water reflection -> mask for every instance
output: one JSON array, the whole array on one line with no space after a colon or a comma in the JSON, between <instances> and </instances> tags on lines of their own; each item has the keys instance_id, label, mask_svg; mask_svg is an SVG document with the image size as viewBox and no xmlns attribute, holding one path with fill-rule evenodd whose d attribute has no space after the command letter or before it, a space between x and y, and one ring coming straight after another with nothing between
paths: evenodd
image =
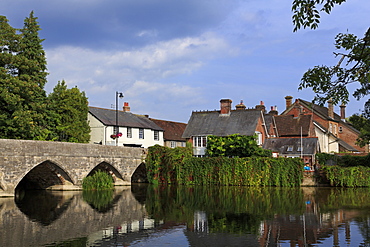
<instances>
[{"instance_id":1,"label":"water reflection","mask_svg":"<svg viewBox=\"0 0 370 247\"><path fill-rule=\"evenodd\" d=\"M19 196L15 198L15 202L20 211L28 217L32 221L34 221L46 226L50 224L54 221L58 219L69 206L73 198L73 196L68 197L60 193L50 193L49 191L41 190L31 190L26 193L24 192Z\"/></svg>"},{"instance_id":2,"label":"water reflection","mask_svg":"<svg viewBox=\"0 0 370 247\"><path fill-rule=\"evenodd\" d=\"M370 246L370 205L369 188L346 189L340 188L264 188L213 186L133 186L107 193L56 192L27 193L15 201L0 199L0 246L169 246L339 246Z\"/></svg>"}]
</instances>

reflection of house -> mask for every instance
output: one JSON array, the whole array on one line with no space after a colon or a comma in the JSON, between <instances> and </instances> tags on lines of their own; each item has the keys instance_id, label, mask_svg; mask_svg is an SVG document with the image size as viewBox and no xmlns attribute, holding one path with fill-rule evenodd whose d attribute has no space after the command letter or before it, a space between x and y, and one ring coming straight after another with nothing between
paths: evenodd
<instances>
[{"instance_id":1,"label":"reflection of house","mask_svg":"<svg viewBox=\"0 0 370 247\"><path fill-rule=\"evenodd\" d=\"M340 116L334 113L334 107L331 101L328 102L328 107L324 107L299 99L292 103L292 96L286 96L286 110L281 115L287 116L291 115L294 118L308 118L304 116L310 115L314 130L310 127L306 130L309 131L308 136L314 136L318 137L321 152L331 153L332 152L352 152L365 151L365 148L361 148L355 144L359 134L359 131L355 129L345 121L345 106L341 104L341 114Z\"/></svg>"},{"instance_id":2,"label":"reflection of house","mask_svg":"<svg viewBox=\"0 0 370 247\"><path fill-rule=\"evenodd\" d=\"M315 162L315 154L319 151L318 138L315 137L311 138L306 138L292 137L290 138L271 138L267 139L263 145L263 149L267 149L272 151L274 157L301 157L305 163L309 163L312 166Z\"/></svg>"},{"instance_id":3,"label":"reflection of house","mask_svg":"<svg viewBox=\"0 0 370 247\"><path fill-rule=\"evenodd\" d=\"M164 144L165 146L173 148L178 147L185 147L186 145L186 139L181 137L186 127L186 124L184 123L169 121L154 119L150 118L151 122L152 121L164 130L164 135L163 133L164 139Z\"/></svg>"},{"instance_id":4,"label":"reflection of house","mask_svg":"<svg viewBox=\"0 0 370 247\"><path fill-rule=\"evenodd\" d=\"M146 148L157 144L162 145L164 144L163 134L163 130L146 116L138 115L131 113L127 102L126 101L122 111L117 111L110 109L106 109L94 107L89 107L89 111L88 118L91 130L91 136L90 143L106 145L131 146L143 147ZM110 136L115 133L116 117L116 113L118 113L117 117L118 121L119 131L122 135L121 137L114 139Z\"/></svg>"},{"instance_id":5,"label":"reflection of house","mask_svg":"<svg viewBox=\"0 0 370 247\"><path fill-rule=\"evenodd\" d=\"M259 145L262 145L268 134L269 125L272 118L270 117L277 111L273 111L268 114L265 113L265 107L262 102L254 108L250 109L246 109L246 106L242 103L236 105L236 110L232 110L231 101L230 99L224 99L220 100L220 110L192 112L190 119L182 137L185 138L193 143L194 151L194 156L204 156L207 140L207 136L211 135L220 136L227 136L233 134L237 134L249 136L257 135L257 141Z\"/></svg>"}]
</instances>

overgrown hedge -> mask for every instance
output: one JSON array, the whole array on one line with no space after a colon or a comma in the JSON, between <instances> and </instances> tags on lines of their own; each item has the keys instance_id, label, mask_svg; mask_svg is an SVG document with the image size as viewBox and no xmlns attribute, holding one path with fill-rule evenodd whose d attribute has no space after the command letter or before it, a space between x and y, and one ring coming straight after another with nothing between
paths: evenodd
<instances>
[{"instance_id":1,"label":"overgrown hedge","mask_svg":"<svg viewBox=\"0 0 370 247\"><path fill-rule=\"evenodd\" d=\"M211 184L220 185L268 186L282 186L287 187L300 186L303 176L303 162L298 158L274 158L260 157L238 158L216 157L208 157L202 158L192 157L192 148L178 148L172 149L157 145L149 148L149 152L146 161L147 173L149 182L154 184L165 183L169 183L203 185Z\"/></svg>"},{"instance_id":2,"label":"overgrown hedge","mask_svg":"<svg viewBox=\"0 0 370 247\"><path fill-rule=\"evenodd\" d=\"M343 167L350 167L361 166L370 167L370 154L369 154L365 156L358 156L346 155L340 156L332 154L322 153L318 153L320 154L316 154L316 158L320 165L334 164Z\"/></svg>"},{"instance_id":3,"label":"overgrown hedge","mask_svg":"<svg viewBox=\"0 0 370 247\"><path fill-rule=\"evenodd\" d=\"M370 187L370 155L364 156L354 156L348 155L340 156L332 154L321 153L316 155L316 156L321 168L320 169L322 173L330 183L331 186L348 187Z\"/></svg>"},{"instance_id":4,"label":"overgrown hedge","mask_svg":"<svg viewBox=\"0 0 370 247\"><path fill-rule=\"evenodd\" d=\"M370 167L359 166L353 167L328 166L322 166L321 169L324 173L329 181L331 186L352 187L370 187Z\"/></svg>"}]
</instances>

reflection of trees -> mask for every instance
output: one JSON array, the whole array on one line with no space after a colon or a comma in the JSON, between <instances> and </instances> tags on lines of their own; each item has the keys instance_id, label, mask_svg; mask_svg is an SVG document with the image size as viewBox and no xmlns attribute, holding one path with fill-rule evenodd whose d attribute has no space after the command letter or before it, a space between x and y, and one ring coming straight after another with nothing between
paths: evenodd
<instances>
[{"instance_id":1,"label":"reflection of trees","mask_svg":"<svg viewBox=\"0 0 370 247\"><path fill-rule=\"evenodd\" d=\"M121 196L122 195L118 195L114 196L114 190L97 190L99 191L91 190L86 190L88 191L83 191L82 196L84 201L86 201L92 208L101 213L105 213L112 209L116 203L117 203Z\"/></svg>"},{"instance_id":2,"label":"reflection of trees","mask_svg":"<svg viewBox=\"0 0 370 247\"><path fill-rule=\"evenodd\" d=\"M183 222L188 222L188 227L193 225L193 220L194 212L199 211L203 211L207 213L208 219L208 230L216 232L227 228L227 232L256 232L262 220L271 218L276 214L303 214L305 207L302 191L298 188L260 188L228 186L149 186L147 195L146 208L148 212L154 219L159 220Z\"/></svg>"},{"instance_id":3,"label":"reflection of trees","mask_svg":"<svg viewBox=\"0 0 370 247\"><path fill-rule=\"evenodd\" d=\"M67 199L61 195L53 194L47 191L43 190L30 190L25 193L20 197L16 197L15 202L20 211L33 221L38 222L45 226L50 224L61 216L63 212L67 209L73 198L73 197Z\"/></svg>"}]
</instances>

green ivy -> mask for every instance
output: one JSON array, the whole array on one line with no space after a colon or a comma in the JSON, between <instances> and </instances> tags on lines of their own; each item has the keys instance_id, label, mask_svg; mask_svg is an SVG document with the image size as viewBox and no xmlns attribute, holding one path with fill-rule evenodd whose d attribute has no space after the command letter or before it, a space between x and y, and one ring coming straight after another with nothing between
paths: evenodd
<instances>
[{"instance_id":1,"label":"green ivy","mask_svg":"<svg viewBox=\"0 0 370 247\"><path fill-rule=\"evenodd\" d=\"M228 158L223 156L217 157L208 157L202 158L192 157L192 152L191 148L179 148L175 149L159 146L150 147L146 161L148 179L151 184L171 183L191 185L206 185L210 184L219 185L268 186L276 186L289 187L300 186L303 176L303 162L298 158L282 158L260 157L234 158Z\"/></svg>"},{"instance_id":2,"label":"green ivy","mask_svg":"<svg viewBox=\"0 0 370 247\"><path fill-rule=\"evenodd\" d=\"M329 181L332 186L349 187L370 187L370 167L359 166L351 167L329 166L321 166L321 170Z\"/></svg>"}]
</instances>

